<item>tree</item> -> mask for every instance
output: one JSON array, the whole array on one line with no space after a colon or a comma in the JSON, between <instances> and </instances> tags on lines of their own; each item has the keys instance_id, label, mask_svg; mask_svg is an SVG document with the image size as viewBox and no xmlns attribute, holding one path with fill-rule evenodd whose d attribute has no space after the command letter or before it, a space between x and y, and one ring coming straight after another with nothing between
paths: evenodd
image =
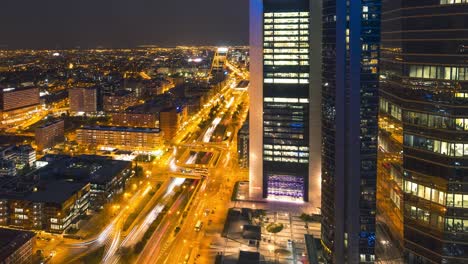
<instances>
[{"instance_id":1,"label":"tree","mask_svg":"<svg viewBox=\"0 0 468 264\"><path fill-rule=\"evenodd\" d=\"M304 213L303 212L300 216L300 219L304 221L305 222L311 222L313 219L311 215Z\"/></svg>"},{"instance_id":2,"label":"tree","mask_svg":"<svg viewBox=\"0 0 468 264\"><path fill-rule=\"evenodd\" d=\"M283 230L284 226L282 223L269 223L271 224L267 225L266 230L270 233L276 234L277 233L281 232Z\"/></svg>"},{"instance_id":3,"label":"tree","mask_svg":"<svg viewBox=\"0 0 468 264\"><path fill-rule=\"evenodd\" d=\"M135 169L135 175L136 177L140 177L143 176L143 167L140 166L136 166Z\"/></svg>"},{"instance_id":4,"label":"tree","mask_svg":"<svg viewBox=\"0 0 468 264\"><path fill-rule=\"evenodd\" d=\"M310 214L302 213L300 217L300 219L304 221L305 222L315 222L313 221L320 222L321 220L321 216L319 215L314 214Z\"/></svg>"}]
</instances>

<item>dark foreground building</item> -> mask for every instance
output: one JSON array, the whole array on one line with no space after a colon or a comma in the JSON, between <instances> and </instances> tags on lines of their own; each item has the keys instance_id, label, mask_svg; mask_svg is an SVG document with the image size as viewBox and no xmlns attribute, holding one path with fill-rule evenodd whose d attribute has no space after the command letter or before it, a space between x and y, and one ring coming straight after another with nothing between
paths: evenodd
<instances>
[{"instance_id":1,"label":"dark foreground building","mask_svg":"<svg viewBox=\"0 0 468 264\"><path fill-rule=\"evenodd\" d=\"M323 14L322 21L323 25L322 52L323 67L322 76L322 175L322 243L325 250L327 262L339 264L344 263L373 263L375 259L374 247L375 243L376 185L378 92L379 69L378 64L380 41L380 0L347 1L343 0L323 0Z\"/></svg>"},{"instance_id":2,"label":"dark foreground building","mask_svg":"<svg viewBox=\"0 0 468 264\"><path fill-rule=\"evenodd\" d=\"M33 249L35 242L35 233L31 232L0 228L0 263L11 264L29 264L33 263Z\"/></svg>"},{"instance_id":3,"label":"dark foreground building","mask_svg":"<svg viewBox=\"0 0 468 264\"><path fill-rule=\"evenodd\" d=\"M405 251L405 263L468 263L468 48L468 32L466 28L468 24L468 3L464 0L382 0L382 76L380 109L383 135L393 135L393 142L399 143L403 152L403 158L394 176L389 177L391 188L385 188L388 197L393 197L394 206L386 205L384 213L388 219L400 223L391 227L401 241ZM400 139L394 134L389 134L388 127L396 127L400 129ZM383 137L383 142L390 139Z\"/></svg>"}]
</instances>

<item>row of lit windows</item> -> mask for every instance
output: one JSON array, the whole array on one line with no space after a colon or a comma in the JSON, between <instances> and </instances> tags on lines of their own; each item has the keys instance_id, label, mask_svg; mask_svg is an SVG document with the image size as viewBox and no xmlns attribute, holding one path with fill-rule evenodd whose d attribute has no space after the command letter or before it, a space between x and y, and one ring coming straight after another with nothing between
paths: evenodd
<instances>
[{"instance_id":1,"label":"row of lit windows","mask_svg":"<svg viewBox=\"0 0 468 264\"><path fill-rule=\"evenodd\" d=\"M265 76L268 77L272 77L289 78L295 78L299 77L303 78L307 78L309 77L309 73L281 73L275 72L277 73L266 73Z\"/></svg>"},{"instance_id":2,"label":"row of lit windows","mask_svg":"<svg viewBox=\"0 0 468 264\"><path fill-rule=\"evenodd\" d=\"M292 163L307 163L309 162L308 159L302 158L303 159L296 158L278 157L264 156L264 160L267 161L283 162Z\"/></svg>"},{"instance_id":3,"label":"row of lit windows","mask_svg":"<svg viewBox=\"0 0 468 264\"><path fill-rule=\"evenodd\" d=\"M383 98L381 98L380 101L380 110L390 115L398 120L401 120L402 113L402 109L399 106L395 105Z\"/></svg>"},{"instance_id":4,"label":"row of lit windows","mask_svg":"<svg viewBox=\"0 0 468 264\"><path fill-rule=\"evenodd\" d=\"M270 24L268 25L264 25L264 30L281 30L286 29L286 30L290 29L294 30L295 29L308 29L310 25L306 24Z\"/></svg>"},{"instance_id":5,"label":"row of lit windows","mask_svg":"<svg viewBox=\"0 0 468 264\"><path fill-rule=\"evenodd\" d=\"M265 42L264 45L265 48L307 48L309 47L309 43L307 42L276 42L278 43Z\"/></svg>"},{"instance_id":6,"label":"row of lit windows","mask_svg":"<svg viewBox=\"0 0 468 264\"><path fill-rule=\"evenodd\" d=\"M452 218L448 218L447 217L446 222L447 231L456 232L468 232L468 219Z\"/></svg>"},{"instance_id":7,"label":"row of lit windows","mask_svg":"<svg viewBox=\"0 0 468 264\"><path fill-rule=\"evenodd\" d=\"M444 5L449 4L464 4L468 3L468 0L440 0L440 4Z\"/></svg>"},{"instance_id":8,"label":"row of lit windows","mask_svg":"<svg viewBox=\"0 0 468 264\"><path fill-rule=\"evenodd\" d=\"M286 145L275 145L265 144L264 147L264 149L285 150L298 151L308 151L309 149L308 147L304 146L299 146L301 147L296 146Z\"/></svg>"},{"instance_id":9,"label":"row of lit windows","mask_svg":"<svg viewBox=\"0 0 468 264\"><path fill-rule=\"evenodd\" d=\"M264 13L264 17L307 17L309 16L309 12L277 12L273 13L271 12L267 12L269 13Z\"/></svg>"},{"instance_id":10,"label":"row of lit windows","mask_svg":"<svg viewBox=\"0 0 468 264\"><path fill-rule=\"evenodd\" d=\"M309 157L309 153L305 152L286 151L277 151L265 150L264 153L264 155L269 156L278 156L295 157Z\"/></svg>"},{"instance_id":11,"label":"row of lit windows","mask_svg":"<svg viewBox=\"0 0 468 264\"><path fill-rule=\"evenodd\" d=\"M24 214L14 214L14 218L17 219L26 220L30 218L26 215Z\"/></svg>"},{"instance_id":12,"label":"row of lit windows","mask_svg":"<svg viewBox=\"0 0 468 264\"><path fill-rule=\"evenodd\" d=\"M264 65L268 65L283 66L295 66L299 65L304 66L308 66L309 64L309 60L296 60L292 61L290 60L286 61L282 60L265 60L264 63Z\"/></svg>"},{"instance_id":13,"label":"row of lit windows","mask_svg":"<svg viewBox=\"0 0 468 264\"><path fill-rule=\"evenodd\" d=\"M51 225L51 229L56 230L60 230L64 227L62 225L52 224Z\"/></svg>"},{"instance_id":14,"label":"row of lit windows","mask_svg":"<svg viewBox=\"0 0 468 264\"><path fill-rule=\"evenodd\" d=\"M404 187L404 191L420 198L440 204L445 206L445 193L442 191L419 184L409 181L405 181ZM452 201L453 203L453 198Z\"/></svg>"},{"instance_id":15,"label":"row of lit windows","mask_svg":"<svg viewBox=\"0 0 468 264\"><path fill-rule=\"evenodd\" d=\"M464 208L468 208L468 194L447 194L447 206L452 207Z\"/></svg>"},{"instance_id":16,"label":"row of lit windows","mask_svg":"<svg viewBox=\"0 0 468 264\"><path fill-rule=\"evenodd\" d=\"M464 93L458 92L459 93L455 93L455 97L458 98L468 98L468 93Z\"/></svg>"},{"instance_id":17,"label":"row of lit windows","mask_svg":"<svg viewBox=\"0 0 468 264\"><path fill-rule=\"evenodd\" d=\"M307 49L264 49L264 54L308 54L309 50Z\"/></svg>"},{"instance_id":18,"label":"row of lit windows","mask_svg":"<svg viewBox=\"0 0 468 264\"><path fill-rule=\"evenodd\" d=\"M417 78L430 79L455 80L453 81L464 80L468 80L468 68L464 67L440 66L416 65L409 65L409 77Z\"/></svg>"},{"instance_id":19,"label":"row of lit windows","mask_svg":"<svg viewBox=\"0 0 468 264\"><path fill-rule=\"evenodd\" d=\"M275 113L270 111L268 112L272 112L267 115L264 115L265 122L264 123L265 126L284 126L292 128L303 128L304 126L303 120L304 121L305 120L304 113L292 114L294 113L284 112L279 112ZM293 123L284 122L280 122L282 121L288 121Z\"/></svg>"},{"instance_id":20,"label":"row of lit windows","mask_svg":"<svg viewBox=\"0 0 468 264\"><path fill-rule=\"evenodd\" d=\"M444 116L435 115L424 113L422 113L409 111L404 113L403 117L403 121L410 124L418 125L427 127L432 128L449 128L459 130L463 130L468 131L468 118L452 118Z\"/></svg>"},{"instance_id":21,"label":"row of lit windows","mask_svg":"<svg viewBox=\"0 0 468 264\"><path fill-rule=\"evenodd\" d=\"M309 79L293 79L275 78L265 78L264 81L264 83L277 84L307 84L309 83Z\"/></svg>"},{"instance_id":22,"label":"row of lit windows","mask_svg":"<svg viewBox=\"0 0 468 264\"><path fill-rule=\"evenodd\" d=\"M372 264L375 260L375 255L372 255L360 254L360 262L372 262Z\"/></svg>"},{"instance_id":23,"label":"row of lit windows","mask_svg":"<svg viewBox=\"0 0 468 264\"><path fill-rule=\"evenodd\" d=\"M404 137L404 145L406 146L424 150L447 156L464 157L468 157L468 143L465 144L461 143L452 143L413 135L405 134Z\"/></svg>"},{"instance_id":24,"label":"row of lit windows","mask_svg":"<svg viewBox=\"0 0 468 264\"><path fill-rule=\"evenodd\" d=\"M306 30L277 30L273 31L267 30L268 31L264 31L264 35L268 36L272 35L277 36L289 36L304 35L308 35L310 31Z\"/></svg>"},{"instance_id":25,"label":"row of lit windows","mask_svg":"<svg viewBox=\"0 0 468 264\"><path fill-rule=\"evenodd\" d=\"M403 117L403 121L410 124L418 125L427 127L432 128L449 128L454 127L454 119L448 117L429 114L410 111L404 113Z\"/></svg>"},{"instance_id":26,"label":"row of lit windows","mask_svg":"<svg viewBox=\"0 0 468 264\"><path fill-rule=\"evenodd\" d=\"M309 18L273 18L275 19L269 18L265 18L264 21L265 24L294 24L305 23L309 23Z\"/></svg>"},{"instance_id":27,"label":"row of lit windows","mask_svg":"<svg viewBox=\"0 0 468 264\"><path fill-rule=\"evenodd\" d=\"M309 59L309 55L307 54L280 54L276 55L270 54L266 54L265 56L264 54L264 59L283 60L288 60L305 59Z\"/></svg>"},{"instance_id":28,"label":"row of lit windows","mask_svg":"<svg viewBox=\"0 0 468 264\"><path fill-rule=\"evenodd\" d=\"M274 37L264 37L264 41L267 42L277 41L292 42L302 41L305 42L309 40L309 37L307 36L276 36Z\"/></svg>"},{"instance_id":29,"label":"row of lit windows","mask_svg":"<svg viewBox=\"0 0 468 264\"><path fill-rule=\"evenodd\" d=\"M307 98L290 98L272 97L265 97L264 100L264 102L268 102L285 103L309 103L309 99Z\"/></svg>"},{"instance_id":30,"label":"row of lit windows","mask_svg":"<svg viewBox=\"0 0 468 264\"><path fill-rule=\"evenodd\" d=\"M428 210L425 210L414 206L406 205L405 206L405 214L409 217L416 220L420 221L428 225L431 225L437 227L441 229L443 228L443 217L434 213L431 214Z\"/></svg>"},{"instance_id":31,"label":"row of lit windows","mask_svg":"<svg viewBox=\"0 0 468 264\"><path fill-rule=\"evenodd\" d=\"M274 138L291 139L304 139L304 135L300 134L284 133L280 133L264 132L264 137Z\"/></svg>"},{"instance_id":32,"label":"row of lit windows","mask_svg":"<svg viewBox=\"0 0 468 264\"><path fill-rule=\"evenodd\" d=\"M264 121L264 127L269 127L273 126L282 127L290 127L299 126L303 127L304 125L302 122L298 121L291 122L287 122L269 121ZM296 118L294 119L298 119L300 118Z\"/></svg>"}]
</instances>

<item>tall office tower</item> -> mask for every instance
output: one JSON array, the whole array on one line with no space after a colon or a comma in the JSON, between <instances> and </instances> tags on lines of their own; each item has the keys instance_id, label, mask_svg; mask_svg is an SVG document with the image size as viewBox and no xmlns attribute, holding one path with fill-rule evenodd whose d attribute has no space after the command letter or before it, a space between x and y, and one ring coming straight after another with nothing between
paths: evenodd
<instances>
[{"instance_id":1,"label":"tall office tower","mask_svg":"<svg viewBox=\"0 0 468 264\"><path fill-rule=\"evenodd\" d=\"M396 198L395 211L401 215L400 230L405 250L405 263L468 263L468 59L468 33L466 29L468 18L468 6L466 0L426 0L422 1L400 0L382 0L382 62L381 101L380 105L382 134L389 134L388 128L398 128L393 141L403 145L403 162L399 173L394 173L392 187L393 197Z\"/></svg>"},{"instance_id":2,"label":"tall office tower","mask_svg":"<svg viewBox=\"0 0 468 264\"><path fill-rule=\"evenodd\" d=\"M250 5L250 49L250 68L251 84L249 89L250 99L250 161L250 193L252 198L259 199L300 202L307 201L318 207L320 206L320 72L320 37L310 35L311 29L317 27L316 32L320 34L318 27L320 23L320 8L310 9L309 0L251 0Z\"/></svg>"},{"instance_id":3,"label":"tall office tower","mask_svg":"<svg viewBox=\"0 0 468 264\"><path fill-rule=\"evenodd\" d=\"M212 74L221 73L225 74L224 73L226 65L227 58L229 49L225 47L219 47L215 52L212 64L212 66L211 70Z\"/></svg>"},{"instance_id":4,"label":"tall office tower","mask_svg":"<svg viewBox=\"0 0 468 264\"><path fill-rule=\"evenodd\" d=\"M349 1L345 0L323 0L323 20L322 57L323 61L322 84L322 146L323 150L322 163L322 240L326 253L326 258L329 263L372 263L375 259L374 249L375 239L375 201L378 123L378 86L379 74L378 63L380 43L380 0Z\"/></svg>"}]
</instances>

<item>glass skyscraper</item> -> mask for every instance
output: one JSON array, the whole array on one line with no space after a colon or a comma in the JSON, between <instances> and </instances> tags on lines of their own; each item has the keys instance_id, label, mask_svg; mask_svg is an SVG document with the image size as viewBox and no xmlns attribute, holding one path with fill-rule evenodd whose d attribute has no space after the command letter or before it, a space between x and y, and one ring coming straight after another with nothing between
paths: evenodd
<instances>
[{"instance_id":1,"label":"glass skyscraper","mask_svg":"<svg viewBox=\"0 0 468 264\"><path fill-rule=\"evenodd\" d=\"M311 82L311 60L311 36L310 32L311 14L308 0L268 0L258 1L252 0L251 5L251 78L250 99L251 103L250 114L250 162L251 194L257 198L272 200L300 202L307 201L316 202L320 200L311 196L320 197L319 185L320 167L320 133L319 118L320 96L311 97L315 93L319 95L320 84L313 86ZM311 121L314 126L311 130Z\"/></svg>"},{"instance_id":2,"label":"glass skyscraper","mask_svg":"<svg viewBox=\"0 0 468 264\"><path fill-rule=\"evenodd\" d=\"M388 221L395 224L389 226L404 248L406 263L468 263L468 48L468 0L382 0L382 55L380 117L381 141L386 153L396 153L402 150L402 159L382 169L382 175L379 179L379 187L382 191L382 198L379 197L379 207L384 208L383 215Z\"/></svg>"},{"instance_id":3,"label":"glass skyscraper","mask_svg":"<svg viewBox=\"0 0 468 264\"><path fill-rule=\"evenodd\" d=\"M322 58L323 62L322 81L322 210L322 243L328 263L373 263L375 259L374 247L375 241L377 139L378 133L378 102L380 35L380 0L363 0L359 1L339 0L323 0L323 17Z\"/></svg>"}]
</instances>

